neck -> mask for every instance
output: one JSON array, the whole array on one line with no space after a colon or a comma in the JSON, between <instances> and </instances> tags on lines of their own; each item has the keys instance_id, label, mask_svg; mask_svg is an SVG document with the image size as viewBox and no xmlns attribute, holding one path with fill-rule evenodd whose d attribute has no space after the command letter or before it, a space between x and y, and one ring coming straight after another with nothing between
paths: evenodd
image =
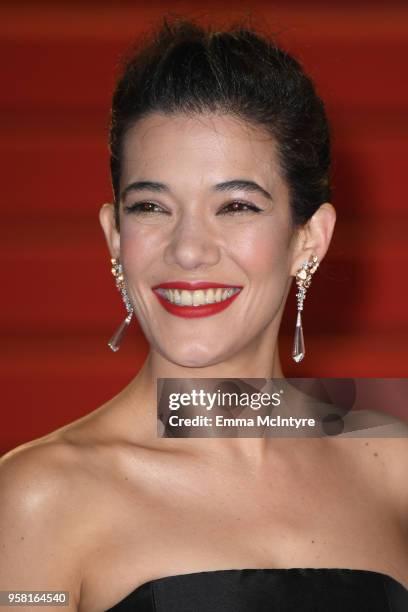
<instances>
[{"instance_id":1,"label":"neck","mask_svg":"<svg viewBox=\"0 0 408 612\"><path fill-rule=\"evenodd\" d=\"M232 378L247 379L251 378L284 379L276 343L276 349L254 359L243 356L239 362L215 364L204 368L191 368L172 363L156 352L151 350L138 374L127 389L132 408L138 412L138 430L143 437L143 442L171 450L182 450L194 454L205 455L224 460L240 461L248 463L253 467L264 465L270 453L270 447L282 444L283 440L264 436L260 430L259 437L219 437L219 430L207 431L206 437L160 438L157 432L157 380L164 378L186 379L186 385L189 379L212 378ZM302 395L291 389L290 413L296 411L296 403Z\"/></svg>"}]
</instances>

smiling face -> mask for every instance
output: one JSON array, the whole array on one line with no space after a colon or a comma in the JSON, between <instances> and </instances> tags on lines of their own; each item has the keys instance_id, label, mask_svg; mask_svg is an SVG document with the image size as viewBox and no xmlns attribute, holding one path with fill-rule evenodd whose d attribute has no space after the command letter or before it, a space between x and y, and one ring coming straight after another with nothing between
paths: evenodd
<instances>
[{"instance_id":1,"label":"smiling face","mask_svg":"<svg viewBox=\"0 0 408 612\"><path fill-rule=\"evenodd\" d=\"M248 125L228 115L166 115L154 113L136 123L125 135L120 190L120 235L114 228L112 205L100 215L112 256L121 257L129 294L137 318L152 348L168 361L187 367L202 367L222 363L250 346L257 350L261 342L269 343L276 338L294 266L296 235L291 223L288 187L281 176L275 142L262 130ZM201 281L243 288L223 309L193 318L180 316L168 309L151 287L177 281ZM172 308L180 312L181 305Z\"/></svg>"}]
</instances>

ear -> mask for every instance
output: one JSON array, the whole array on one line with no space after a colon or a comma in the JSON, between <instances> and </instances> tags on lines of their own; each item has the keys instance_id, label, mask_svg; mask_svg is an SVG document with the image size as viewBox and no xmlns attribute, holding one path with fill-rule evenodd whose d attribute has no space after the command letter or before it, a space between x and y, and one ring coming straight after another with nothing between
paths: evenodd
<instances>
[{"instance_id":1,"label":"ear","mask_svg":"<svg viewBox=\"0 0 408 612\"><path fill-rule=\"evenodd\" d=\"M99 218L106 240L110 253L112 258L119 258L120 254L120 234L116 227L114 209L114 205L110 203L105 203L101 208L99 214Z\"/></svg>"},{"instance_id":2,"label":"ear","mask_svg":"<svg viewBox=\"0 0 408 612\"><path fill-rule=\"evenodd\" d=\"M304 262L308 260L312 255L316 255L320 263L327 252L333 233L336 220L336 213L335 209L331 203L325 202L318 209L310 219L303 226L299 228L296 234L292 260L291 275L295 277L297 272Z\"/></svg>"}]
</instances>

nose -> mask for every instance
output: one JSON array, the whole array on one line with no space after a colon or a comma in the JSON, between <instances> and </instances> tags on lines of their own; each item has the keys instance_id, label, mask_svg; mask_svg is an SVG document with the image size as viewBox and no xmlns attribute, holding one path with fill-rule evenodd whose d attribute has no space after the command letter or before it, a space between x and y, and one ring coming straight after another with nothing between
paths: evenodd
<instances>
[{"instance_id":1,"label":"nose","mask_svg":"<svg viewBox=\"0 0 408 612\"><path fill-rule=\"evenodd\" d=\"M177 265L187 270L193 270L197 268L212 266L219 262L220 256L220 247L216 230L198 214L194 213L183 213L177 224L173 229L168 239L168 243L165 248L164 255L164 259L167 265Z\"/></svg>"}]
</instances>

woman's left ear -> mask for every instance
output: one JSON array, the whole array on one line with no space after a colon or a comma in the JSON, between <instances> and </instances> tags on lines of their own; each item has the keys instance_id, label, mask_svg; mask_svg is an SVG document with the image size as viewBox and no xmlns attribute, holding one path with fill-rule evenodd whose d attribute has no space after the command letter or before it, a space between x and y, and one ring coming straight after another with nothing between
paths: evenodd
<instances>
[{"instance_id":1,"label":"woman's left ear","mask_svg":"<svg viewBox=\"0 0 408 612\"><path fill-rule=\"evenodd\" d=\"M333 205L328 202L324 202L317 210L314 214L298 231L296 237L296 243L293 254L292 263L291 275L295 277L297 272L304 262L309 260L312 255L316 255L320 263L327 252L333 233L336 220L336 211Z\"/></svg>"}]
</instances>

